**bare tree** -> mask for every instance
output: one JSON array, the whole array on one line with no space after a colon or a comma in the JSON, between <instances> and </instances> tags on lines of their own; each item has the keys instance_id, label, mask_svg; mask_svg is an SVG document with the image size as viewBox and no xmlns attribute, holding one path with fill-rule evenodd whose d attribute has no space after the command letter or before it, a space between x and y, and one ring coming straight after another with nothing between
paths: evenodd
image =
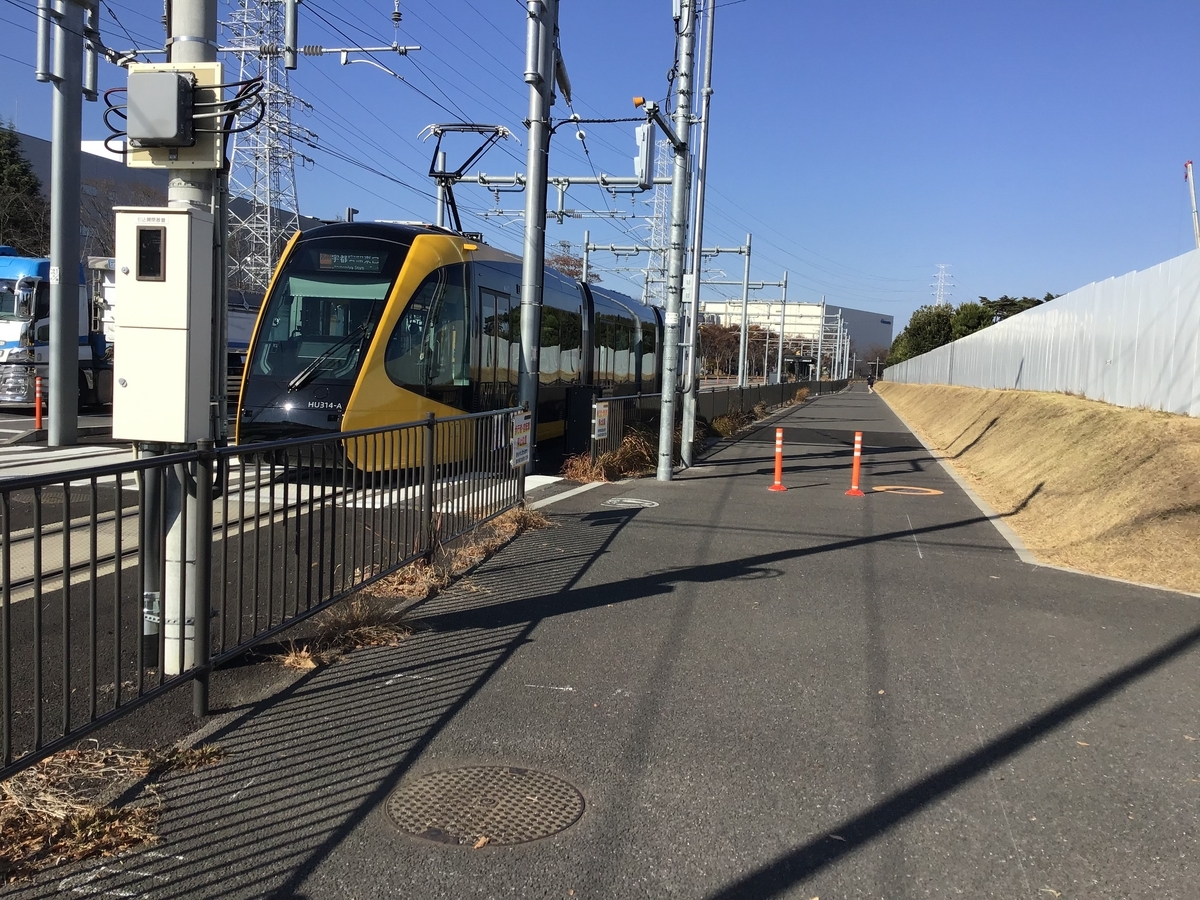
<instances>
[{"instance_id":1,"label":"bare tree","mask_svg":"<svg viewBox=\"0 0 1200 900\"><path fill-rule=\"evenodd\" d=\"M577 280L582 277L583 261L581 256L575 255L572 251L573 244L566 240L559 240L556 245L557 249L547 252L545 259L546 265L556 269L564 274ZM588 278L588 283L597 283L602 280L596 272L590 270Z\"/></svg>"},{"instance_id":2,"label":"bare tree","mask_svg":"<svg viewBox=\"0 0 1200 900\"><path fill-rule=\"evenodd\" d=\"M161 190L141 184L117 184L113 179L88 179L83 182L81 196L81 228L84 234L82 248L84 256L113 256L115 252L115 206L166 206L167 195Z\"/></svg>"}]
</instances>

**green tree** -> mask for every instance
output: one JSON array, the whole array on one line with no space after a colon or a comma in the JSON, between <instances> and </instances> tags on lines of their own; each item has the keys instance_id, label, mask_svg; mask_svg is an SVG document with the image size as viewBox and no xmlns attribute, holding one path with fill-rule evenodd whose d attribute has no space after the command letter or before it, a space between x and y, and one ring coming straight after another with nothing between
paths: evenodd
<instances>
[{"instance_id":1,"label":"green tree","mask_svg":"<svg viewBox=\"0 0 1200 900\"><path fill-rule=\"evenodd\" d=\"M885 366L890 366L904 361L915 355L909 350L907 330L905 328L894 340L885 360Z\"/></svg>"},{"instance_id":2,"label":"green tree","mask_svg":"<svg viewBox=\"0 0 1200 900\"><path fill-rule=\"evenodd\" d=\"M908 347L914 357L949 343L952 338L952 308L947 304L921 306L915 311L905 329Z\"/></svg>"},{"instance_id":3,"label":"green tree","mask_svg":"<svg viewBox=\"0 0 1200 900\"><path fill-rule=\"evenodd\" d=\"M18 135L11 125L0 125L0 244L11 245L24 255L38 257L47 256L49 252L49 206L41 191L41 185L29 162L21 152Z\"/></svg>"},{"instance_id":4,"label":"green tree","mask_svg":"<svg viewBox=\"0 0 1200 900\"><path fill-rule=\"evenodd\" d=\"M980 303L968 301L959 305L951 317L952 333L952 339L956 340L993 324L992 314Z\"/></svg>"},{"instance_id":5,"label":"green tree","mask_svg":"<svg viewBox=\"0 0 1200 900\"><path fill-rule=\"evenodd\" d=\"M1017 298L1003 295L994 301L986 297L980 297L980 303L989 313L993 323L997 322L1044 303L1049 299L1054 299L1053 295L1048 294L1044 300L1031 297L1025 297Z\"/></svg>"}]
</instances>

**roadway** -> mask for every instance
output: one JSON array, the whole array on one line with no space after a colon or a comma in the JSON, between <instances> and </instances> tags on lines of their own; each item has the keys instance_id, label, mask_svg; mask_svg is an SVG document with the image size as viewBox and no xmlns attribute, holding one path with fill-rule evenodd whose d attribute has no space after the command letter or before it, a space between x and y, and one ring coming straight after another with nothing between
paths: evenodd
<instances>
[{"instance_id":1,"label":"roadway","mask_svg":"<svg viewBox=\"0 0 1200 900\"><path fill-rule=\"evenodd\" d=\"M974 502L875 396L858 391L823 396L717 448L671 484L646 479L560 494L547 511L556 527L522 536L441 596L413 610L415 634L399 647L369 649L300 677L276 695L248 705L215 677L214 699L225 707L203 733L229 753L217 766L163 778L160 841L143 852L61 868L12 896L559 898L814 898L963 896L977 898L1193 898L1200 879L1200 608L1193 597L1026 564ZM476 840L504 824L500 808L458 846L400 833L386 808L393 790L439 771L489 765L545 772L574 784L586 803L578 821L548 839L509 847ZM863 498L848 498L849 441L857 428L868 432ZM786 450L783 493L769 493L775 424L793 437Z\"/></svg>"}]
</instances>

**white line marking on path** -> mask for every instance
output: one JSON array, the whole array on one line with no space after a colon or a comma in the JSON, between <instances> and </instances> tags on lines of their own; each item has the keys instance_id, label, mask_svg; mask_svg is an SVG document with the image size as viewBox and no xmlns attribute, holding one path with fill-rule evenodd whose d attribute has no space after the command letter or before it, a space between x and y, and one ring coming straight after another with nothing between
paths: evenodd
<instances>
[{"instance_id":1,"label":"white line marking on path","mask_svg":"<svg viewBox=\"0 0 1200 900\"><path fill-rule=\"evenodd\" d=\"M923 560L923 555L914 529L910 517L906 513L906 518L908 522L913 539L916 546L919 558Z\"/></svg>"},{"instance_id":2,"label":"white line marking on path","mask_svg":"<svg viewBox=\"0 0 1200 900\"><path fill-rule=\"evenodd\" d=\"M247 789L255 782L256 778L252 777L236 791L230 796L229 801L231 802L235 800Z\"/></svg>"},{"instance_id":3,"label":"white line marking on path","mask_svg":"<svg viewBox=\"0 0 1200 900\"><path fill-rule=\"evenodd\" d=\"M384 686L392 686L398 679L405 679L431 682L437 679L425 676L397 673L384 682Z\"/></svg>"},{"instance_id":4,"label":"white line marking on path","mask_svg":"<svg viewBox=\"0 0 1200 900\"><path fill-rule=\"evenodd\" d=\"M548 505L603 485L606 482L592 482L535 502L529 505L530 510L535 510Z\"/></svg>"},{"instance_id":5,"label":"white line marking on path","mask_svg":"<svg viewBox=\"0 0 1200 900\"><path fill-rule=\"evenodd\" d=\"M568 686L557 686L533 684L525 684L524 686L528 688L545 689L566 692L574 692L575 688Z\"/></svg>"}]
</instances>

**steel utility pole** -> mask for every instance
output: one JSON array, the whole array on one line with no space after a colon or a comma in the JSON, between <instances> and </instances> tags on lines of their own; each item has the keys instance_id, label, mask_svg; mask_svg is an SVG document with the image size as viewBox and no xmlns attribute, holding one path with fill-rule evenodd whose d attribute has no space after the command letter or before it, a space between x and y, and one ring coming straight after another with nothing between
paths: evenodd
<instances>
[{"instance_id":1,"label":"steel utility pole","mask_svg":"<svg viewBox=\"0 0 1200 900\"><path fill-rule=\"evenodd\" d=\"M702 250L707 164L707 154L712 88L711 84L716 1L709 0L706 8L705 57L702 94L701 124L697 156L697 171L692 261L693 276L691 281L687 345L688 349L689 370L685 376L681 445L681 455L684 466L693 465L693 444L695 432L695 415L700 374L698 337L700 282L702 277L703 257Z\"/></svg>"},{"instance_id":2,"label":"steel utility pole","mask_svg":"<svg viewBox=\"0 0 1200 900\"><path fill-rule=\"evenodd\" d=\"M825 302L825 295L822 296L820 311L820 323L818 329L818 337L816 353L816 375L815 380L820 381L821 377L822 358L824 350L824 334L826 313Z\"/></svg>"},{"instance_id":3,"label":"steel utility pole","mask_svg":"<svg viewBox=\"0 0 1200 900\"><path fill-rule=\"evenodd\" d=\"M172 675L189 668L198 662L195 651L197 633L208 628L209 597L197 597L197 560L199 545L199 522L198 477L207 477L195 463L186 466L180 465L166 471L164 481L166 581L162 586L162 623L167 651L160 663L165 674ZM217 50L217 0L174 0L167 23L169 63L215 62ZM208 169L181 168L168 170L168 207L193 207L209 212L213 208L214 172ZM207 711L207 675L196 681L194 704L198 713ZM212 312L215 322L220 313L216 303L225 304L225 296L214 298Z\"/></svg>"},{"instance_id":4,"label":"steel utility pole","mask_svg":"<svg viewBox=\"0 0 1200 900\"><path fill-rule=\"evenodd\" d=\"M672 480L673 434L679 365L680 319L689 207L690 169L689 133L692 122L692 91L697 0L679 0L679 18L676 24L678 39L678 53L676 63L676 101L673 143L675 154L672 188L671 221L669 239L668 285L664 327L663 380L657 476L660 481Z\"/></svg>"},{"instance_id":5,"label":"steel utility pole","mask_svg":"<svg viewBox=\"0 0 1200 900\"><path fill-rule=\"evenodd\" d=\"M748 380L746 371L748 340L748 307L749 281L751 261L751 247L752 235L747 233L745 245L747 249L745 259L743 285L741 305L741 326L739 346L738 369L738 386L743 388L747 386Z\"/></svg>"},{"instance_id":6,"label":"steel utility pole","mask_svg":"<svg viewBox=\"0 0 1200 900\"><path fill-rule=\"evenodd\" d=\"M782 376L783 368L786 321L787 283L788 273L785 271L782 278L782 290L780 320L780 341L778 349L778 359L776 383L782 384L783 380Z\"/></svg>"},{"instance_id":7,"label":"steel utility pole","mask_svg":"<svg viewBox=\"0 0 1200 900\"><path fill-rule=\"evenodd\" d=\"M543 294L546 226L546 204L551 111L554 101L554 80L558 24L558 0L527 0L528 13L525 81L529 86L527 173L521 294L521 343L518 394L519 402L528 409L536 448L538 390L539 386L541 311ZM533 472L534 462L531 456L527 471Z\"/></svg>"},{"instance_id":8,"label":"steel utility pole","mask_svg":"<svg viewBox=\"0 0 1200 900\"><path fill-rule=\"evenodd\" d=\"M1200 248L1200 216L1198 216L1196 194L1194 184L1193 162L1190 160L1185 163L1185 179L1188 183L1189 187L1194 235L1197 248Z\"/></svg>"},{"instance_id":9,"label":"steel utility pole","mask_svg":"<svg viewBox=\"0 0 1200 900\"><path fill-rule=\"evenodd\" d=\"M39 1L39 36L37 80L53 82L50 204L51 210L50 266L50 341L48 415L48 445L53 446L75 445L78 433L79 321L80 215L81 169L81 130L85 9L96 6L72 0ZM54 33L53 66L46 65L51 29Z\"/></svg>"}]
</instances>

